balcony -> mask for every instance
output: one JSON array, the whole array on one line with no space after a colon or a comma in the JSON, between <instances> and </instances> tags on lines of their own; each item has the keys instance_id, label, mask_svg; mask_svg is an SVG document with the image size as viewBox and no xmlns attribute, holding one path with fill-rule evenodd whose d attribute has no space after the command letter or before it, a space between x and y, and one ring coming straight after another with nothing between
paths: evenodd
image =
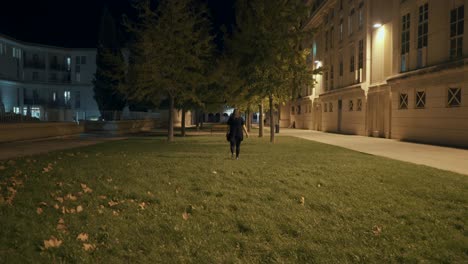
<instances>
[{"instance_id":1,"label":"balcony","mask_svg":"<svg viewBox=\"0 0 468 264\"><path fill-rule=\"evenodd\" d=\"M24 68L38 69L45 70L45 62L42 61L26 60L24 62Z\"/></svg>"},{"instance_id":2,"label":"balcony","mask_svg":"<svg viewBox=\"0 0 468 264\"><path fill-rule=\"evenodd\" d=\"M56 63L52 63L49 65L49 69L55 71L68 72L68 69L66 65L64 65Z\"/></svg>"}]
</instances>

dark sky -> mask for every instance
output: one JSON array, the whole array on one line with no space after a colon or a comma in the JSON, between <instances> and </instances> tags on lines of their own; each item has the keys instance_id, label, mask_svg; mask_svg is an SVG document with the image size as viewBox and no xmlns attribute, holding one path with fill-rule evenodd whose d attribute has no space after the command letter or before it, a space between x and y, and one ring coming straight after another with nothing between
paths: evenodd
<instances>
[{"instance_id":1,"label":"dark sky","mask_svg":"<svg viewBox=\"0 0 468 264\"><path fill-rule=\"evenodd\" d=\"M0 33L22 41L50 45L65 47L80 47L84 48L95 47L103 7L107 6L116 20L121 20L122 14L131 14L133 9L131 7L131 0L1 0L0 11ZM226 24L230 25L234 19L234 12L232 7L234 0L203 0L208 2L208 5L212 13L215 31L217 31L222 24Z\"/></svg>"}]
</instances>

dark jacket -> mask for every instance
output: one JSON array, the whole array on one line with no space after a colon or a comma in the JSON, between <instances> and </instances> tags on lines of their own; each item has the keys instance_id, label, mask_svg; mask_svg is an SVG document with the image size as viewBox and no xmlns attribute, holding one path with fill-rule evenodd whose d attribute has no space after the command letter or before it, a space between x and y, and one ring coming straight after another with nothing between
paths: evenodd
<instances>
[{"instance_id":1,"label":"dark jacket","mask_svg":"<svg viewBox=\"0 0 468 264\"><path fill-rule=\"evenodd\" d=\"M242 117L236 118L234 116L230 116L230 117L227 123L229 126L229 130L230 140L237 140L235 139L243 140L243 127L245 123Z\"/></svg>"}]
</instances>

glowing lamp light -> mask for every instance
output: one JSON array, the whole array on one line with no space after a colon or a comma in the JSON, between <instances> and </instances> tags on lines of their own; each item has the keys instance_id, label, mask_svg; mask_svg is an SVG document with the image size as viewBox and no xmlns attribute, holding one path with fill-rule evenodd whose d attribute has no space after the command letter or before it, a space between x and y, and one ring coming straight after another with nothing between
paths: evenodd
<instances>
[{"instance_id":1,"label":"glowing lamp light","mask_svg":"<svg viewBox=\"0 0 468 264\"><path fill-rule=\"evenodd\" d=\"M373 28L378 28L382 27L382 24L380 23L375 23L373 26Z\"/></svg>"}]
</instances>

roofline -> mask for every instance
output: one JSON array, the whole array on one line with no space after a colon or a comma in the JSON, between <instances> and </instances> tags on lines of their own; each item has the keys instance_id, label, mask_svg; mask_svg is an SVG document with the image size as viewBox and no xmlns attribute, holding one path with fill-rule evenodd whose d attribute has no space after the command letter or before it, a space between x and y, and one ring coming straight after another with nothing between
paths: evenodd
<instances>
[{"instance_id":1,"label":"roofline","mask_svg":"<svg viewBox=\"0 0 468 264\"><path fill-rule=\"evenodd\" d=\"M327 6L328 7L336 2L332 0L324 0L311 15L310 18L310 19L306 24L304 28L308 29L309 28L318 26L321 17L322 18L323 16L323 12Z\"/></svg>"},{"instance_id":2,"label":"roofline","mask_svg":"<svg viewBox=\"0 0 468 264\"><path fill-rule=\"evenodd\" d=\"M10 41L15 42L21 45L26 46L43 48L50 49L57 49L65 51L84 50L92 51L96 51L98 49L96 48L71 48L61 47L49 45L42 44L36 43L27 42L15 39L15 38L8 36L2 33L0 33L0 39L5 39Z\"/></svg>"}]
</instances>

